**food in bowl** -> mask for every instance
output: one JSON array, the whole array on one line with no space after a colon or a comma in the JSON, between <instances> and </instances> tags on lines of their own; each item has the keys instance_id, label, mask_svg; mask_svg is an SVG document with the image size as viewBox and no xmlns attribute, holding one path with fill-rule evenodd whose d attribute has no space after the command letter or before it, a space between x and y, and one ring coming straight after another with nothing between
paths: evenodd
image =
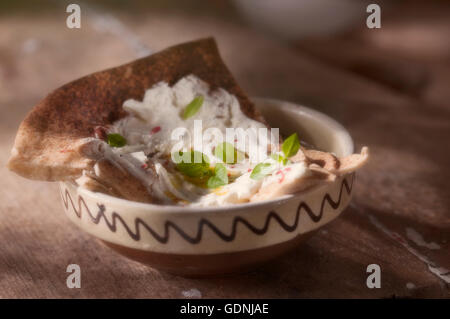
<instances>
[{"instance_id":1,"label":"food in bowl","mask_svg":"<svg viewBox=\"0 0 450 319\"><path fill-rule=\"evenodd\" d=\"M134 201L154 204L202 207L207 206L221 206L273 199L289 194L294 194L334 181L340 176L357 170L367 162L368 150L365 146L360 153L339 158L333 154L313 149L302 144L298 135L294 133L283 139L269 129L266 121L238 86L221 59L214 41L207 39L172 47L143 60L108 71L97 73L67 85L51 94L32 110L20 127L9 163L10 169L26 177L34 179L73 181L82 188ZM64 103L70 95L77 96L70 106Z\"/></svg>"},{"instance_id":2,"label":"food in bowl","mask_svg":"<svg viewBox=\"0 0 450 319\"><path fill-rule=\"evenodd\" d=\"M208 84L194 75L189 75L180 79L172 86L165 82L159 82L145 92L143 101L126 100L122 106L128 115L106 127L95 127L96 140L90 143L98 160L91 170L83 170L83 175L76 180L77 184L90 190L116 194L120 197L127 195L128 186L117 182L116 170L123 169L134 177L135 188L141 189L139 201L172 205L217 206L270 199L304 190L323 183L335 181L336 176L351 172L362 166L367 159L367 149L363 149L361 155L356 154L340 159L331 154L301 147L297 133L292 134L280 145L279 139L266 133L267 127L264 123L249 118L241 110L237 98L221 88L212 91ZM239 128L230 135L225 132L230 128ZM197 130L199 134L199 141L194 137ZM262 136L256 133L262 129Z\"/></svg>"},{"instance_id":3,"label":"food in bowl","mask_svg":"<svg viewBox=\"0 0 450 319\"><path fill-rule=\"evenodd\" d=\"M270 260L275 259L302 243L318 230L338 218L349 204L357 184L355 172L339 176L332 182L328 182L319 187L270 200L228 205L199 207L190 205L166 205L142 203L123 199L98 192L94 192L68 181L59 183L63 207L68 218L84 231L92 235L120 254L163 271L185 276L205 276L246 271ZM342 157L353 155L353 142L347 131L338 123L324 114L304 106L284 101L261 98L251 98L255 106L273 127L282 127L282 133L287 135L291 132L296 132L312 145Z\"/></svg>"},{"instance_id":4,"label":"food in bowl","mask_svg":"<svg viewBox=\"0 0 450 319\"><path fill-rule=\"evenodd\" d=\"M175 46L125 65L88 75L58 88L33 108L20 125L8 165L11 170L27 178L59 182L64 211L72 222L123 255L161 270L181 275L200 276L240 272L282 255L306 239L315 231L338 217L350 202L354 188L355 172L368 160L367 147L359 154L353 154L353 141L343 127L325 115L306 107L287 102L267 99L254 99L255 105L239 87L220 57L215 40L205 39ZM227 136L227 130L236 128L249 133L243 137L239 134ZM279 128L284 137L277 136L275 128Z\"/></svg>"}]
</instances>

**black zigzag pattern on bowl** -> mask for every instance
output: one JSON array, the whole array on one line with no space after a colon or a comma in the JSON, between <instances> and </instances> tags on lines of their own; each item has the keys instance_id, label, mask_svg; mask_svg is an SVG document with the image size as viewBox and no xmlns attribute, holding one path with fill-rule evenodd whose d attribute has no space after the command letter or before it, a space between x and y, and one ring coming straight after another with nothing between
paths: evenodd
<instances>
[{"instance_id":1,"label":"black zigzag pattern on bowl","mask_svg":"<svg viewBox=\"0 0 450 319\"><path fill-rule=\"evenodd\" d=\"M199 220L197 232L196 236L190 236L176 224L170 221L165 221L165 228L163 236L159 234L140 218L136 218L134 222L134 227L130 227L120 215L116 212L111 212L111 221L105 216L105 206L102 204L97 204L99 209L96 215L91 212L82 196L78 195L78 209L75 205L68 190L61 194L65 208L69 209L69 202L78 218L82 216L83 206L92 223L99 224L103 218L106 225L112 232L116 232L118 223L122 225L132 239L139 242L141 235L141 227L148 231L157 241L164 244L168 242L170 237L170 228L172 228L183 238L188 242L192 244L198 244L202 239L204 227L208 227L219 237L226 242L231 242L236 238L238 224L241 223L254 233L258 235L263 235L268 231L271 220L274 219L286 232L292 232L296 230L299 223L300 215L302 210L309 216L312 221L316 223L320 221L323 215L324 209L327 202L334 210L340 206L344 188L349 196L352 191L355 176L354 172L351 176L350 184L345 177L341 184L338 198L335 202L327 192L322 199L320 210L317 214L303 201L299 203L294 221L291 225L287 223L274 211L270 211L267 216L263 227L259 228L253 225L243 217L239 216L235 216L232 223L232 228L229 234L223 232L207 219L203 218Z\"/></svg>"}]
</instances>

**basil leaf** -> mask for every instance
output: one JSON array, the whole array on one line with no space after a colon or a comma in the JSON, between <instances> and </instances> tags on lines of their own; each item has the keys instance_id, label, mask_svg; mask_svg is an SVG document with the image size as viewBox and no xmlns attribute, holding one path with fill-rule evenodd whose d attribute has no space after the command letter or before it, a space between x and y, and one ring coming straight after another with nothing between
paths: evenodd
<instances>
[{"instance_id":1,"label":"basil leaf","mask_svg":"<svg viewBox=\"0 0 450 319\"><path fill-rule=\"evenodd\" d=\"M121 135L117 133L109 133L111 134L107 134L107 142L110 146L115 147L121 147L125 146L127 142L125 138Z\"/></svg>"},{"instance_id":2,"label":"basil leaf","mask_svg":"<svg viewBox=\"0 0 450 319\"><path fill-rule=\"evenodd\" d=\"M196 178L201 178L210 173L209 166L209 161L208 157L204 154L200 152L196 151L190 151L188 152L180 152L173 154L172 158L176 158L176 166L179 171L185 175Z\"/></svg>"},{"instance_id":3,"label":"basil leaf","mask_svg":"<svg viewBox=\"0 0 450 319\"><path fill-rule=\"evenodd\" d=\"M243 161L245 157L244 153L236 149L232 144L227 142L224 142L218 145L217 145L214 151L214 155L225 163L230 164L234 164Z\"/></svg>"},{"instance_id":4,"label":"basil leaf","mask_svg":"<svg viewBox=\"0 0 450 319\"><path fill-rule=\"evenodd\" d=\"M210 188L216 188L228 184L228 178L227 171L225 165L218 163L215 167L214 176L210 177L207 182L207 187Z\"/></svg>"},{"instance_id":5,"label":"basil leaf","mask_svg":"<svg viewBox=\"0 0 450 319\"><path fill-rule=\"evenodd\" d=\"M182 117L185 120L195 115L199 110L203 103L204 99L204 97L200 95L200 96L195 97L187 106L184 111Z\"/></svg>"},{"instance_id":6,"label":"basil leaf","mask_svg":"<svg viewBox=\"0 0 450 319\"><path fill-rule=\"evenodd\" d=\"M274 168L272 164L268 163L258 163L252 171L250 178L257 180L259 180L261 179L272 172Z\"/></svg>"},{"instance_id":7,"label":"basil leaf","mask_svg":"<svg viewBox=\"0 0 450 319\"><path fill-rule=\"evenodd\" d=\"M295 155L298 151L300 147L300 143L298 138L297 133L294 133L288 137L283 143L282 146L282 150L286 158L288 158Z\"/></svg>"}]
</instances>

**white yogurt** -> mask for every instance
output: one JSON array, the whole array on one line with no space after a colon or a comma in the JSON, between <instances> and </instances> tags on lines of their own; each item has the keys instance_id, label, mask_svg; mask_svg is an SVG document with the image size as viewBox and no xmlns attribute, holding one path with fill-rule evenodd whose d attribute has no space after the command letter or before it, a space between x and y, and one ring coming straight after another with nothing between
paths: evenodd
<instances>
[{"instance_id":1,"label":"white yogurt","mask_svg":"<svg viewBox=\"0 0 450 319\"><path fill-rule=\"evenodd\" d=\"M110 149L105 152L110 159L121 161L133 175L139 178L161 202L171 204L187 204L201 206L213 206L247 202L263 186L280 177L277 169L264 178L257 180L250 178L251 171L258 162L246 146L257 144L257 154L263 154L264 162L275 164L274 160L268 157L268 145L271 141L269 136L258 140L259 143L235 140L230 141L238 150L248 154L242 162L235 164L225 164L228 173L234 180L227 185L214 189L196 186L186 179L180 172L176 171L170 157L174 149L186 151L192 149L207 154L211 166L223 162L214 156L214 149L222 140L213 135L205 133L214 129L225 135L226 128L258 129L265 128L264 124L249 118L241 111L238 99L223 89L211 90L207 84L192 74L181 79L171 87L165 82L158 83L146 91L143 101L130 100L124 101L123 108L130 114L113 124L107 133L119 133L127 139L127 145L119 148L106 147ZM289 169L283 173L284 179L288 182L305 174L308 168L302 163L288 164ZM198 96L203 96L203 104L192 117L184 119L182 115L187 105ZM201 120L201 143L193 143L194 131L198 124ZM174 139L173 131L180 128L184 131L182 138ZM150 168L157 174L148 174Z\"/></svg>"}]
</instances>

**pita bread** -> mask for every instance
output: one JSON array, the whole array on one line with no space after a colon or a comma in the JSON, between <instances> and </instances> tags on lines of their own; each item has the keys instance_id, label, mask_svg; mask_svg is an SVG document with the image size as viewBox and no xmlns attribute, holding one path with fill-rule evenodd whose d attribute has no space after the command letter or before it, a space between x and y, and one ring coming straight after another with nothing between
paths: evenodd
<instances>
[{"instance_id":1,"label":"pita bread","mask_svg":"<svg viewBox=\"0 0 450 319\"><path fill-rule=\"evenodd\" d=\"M91 170L97 159L89 157L89 143L93 141L95 126L106 126L127 115L122 108L123 101L131 98L142 100L145 90L163 80L171 85L186 75L193 74L209 84L212 89L223 88L237 97L244 115L264 123L264 120L238 85L220 57L215 40L208 38L174 46L160 52L124 65L89 75L60 87L35 106L20 125L8 165L9 169L29 179L50 181L67 180L79 178L84 170Z\"/></svg>"},{"instance_id":2,"label":"pita bread","mask_svg":"<svg viewBox=\"0 0 450 319\"><path fill-rule=\"evenodd\" d=\"M117 197L140 202L145 202L150 203L155 201L150 191L138 179L128 172L126 168L121 166L119 162L113 162L107 159L103 158L96 162L95 170L84 171L84 176L78 179L77 178L77 183L81 186L95 192L102 192Z\"/></svg>"},{"instance_id":3,"label":"pita bread","mask_svg":"<svg viewBox=\"0 0 450 319\"><path fill-rule=\"evenodd\" d=\"M185 76L192 74L209 84L211 90L222 88L237 97L241 109L246 116L268 125L238 85L220 57L216 43L211 37L174 46L152 55L115 68L95 73L69 83L54 91L32 109L20 126L8 165L9 169L29 179L50 181L73 180L87 189L135 201L157 203L158 199L151 194L151 188L132 174L129 169L118 161L111 161L105 154L105 143L98 138L104 128L127 115L122 106L124 101L128 99L142 100L145 91L157 83L163 81L172 85ZM312 150L301 150L290 160L306 162L311 174L293 182L280 185L269 185L258 192L251 200L267 199L290 193L303 191L322 183L333 182L337 175L350 172L359 168L366 162L368 155L367 148L360 155L356 154L340 159L328 153Z\"/></svg>"},{"instance_id":4,"label":"pita bread","mask_svg":"<svg viewBox=\"0 0 450 319\"><path fill-rule=\"evenodd\" d=\"M353 154L342 158L338 158L332 154L316 150L304 150L300 149L297 154L289 159L294 162L304 162L308 167L310 174L305 175L291 181L282 183L274 182L262 187L256 194L251 197L250 201L256 201L273 199L286 194L293 194L308 190L314 187L328 183L334 182L337 176L347 174L357 170L367 163L369 156L369 152L367 147L363 147L360 154Z\"/></svg>"}]
</instances>

